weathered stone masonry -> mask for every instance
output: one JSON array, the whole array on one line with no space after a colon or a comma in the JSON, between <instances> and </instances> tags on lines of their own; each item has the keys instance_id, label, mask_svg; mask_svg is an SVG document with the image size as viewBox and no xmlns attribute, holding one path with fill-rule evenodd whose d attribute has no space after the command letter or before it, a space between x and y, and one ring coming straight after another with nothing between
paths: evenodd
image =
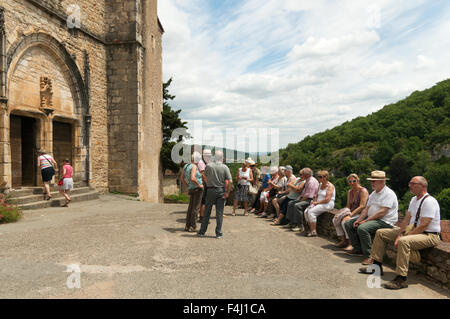
<instances>
[{"instance_id":1,"label":"weathered stone masonry","mask_svg":"<svg viewBox=\"0 0 450 319\"><path fill-rule=\"evenodd\" d=\"M59 160L66 156L72 158L77 180L87 182L100 191L112 190L139 194L142 200L161 201L159 150L161 145L162 72L161 49L162 28L157 17L157 0L98 1L92 0L74 1L58 0L3 0L0 5L0 185L3 189L30 185L40 185L40 175L34 163L30 166L28 162L34 160L32 155L38 148L45 148ZM80 8L80 27L68 28L67 17L74 12L67 9L75 2ZM41 89L41 78L50 83L51 88L43 93Z\"/></svg>"}]
</instances>

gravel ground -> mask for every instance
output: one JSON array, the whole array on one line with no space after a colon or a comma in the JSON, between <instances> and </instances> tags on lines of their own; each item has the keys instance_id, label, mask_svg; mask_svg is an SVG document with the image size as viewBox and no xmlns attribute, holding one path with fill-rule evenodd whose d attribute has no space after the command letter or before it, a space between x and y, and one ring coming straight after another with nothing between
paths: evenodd
<instances>
[{"instance_id":1,"label":"gravel ground","mask_svg":"<svg viewBox=\"0 0 450 319\"><path fill-rule=\"evenodd\" d=\"M226 206L223 231L224 239L214 238L215 219L211 220L206 237L202 238L184 231L185 213L188 205L143 203L122 195L102 195L99 200L71 204L70 208L50 208L25 212L23 219L17 223L0 225L0 298L215 298L256 298L260 299L297 298L422 298L441 299L450 297L448 292L437 287L421 276L409 275L410 288L397 291L367 287L367 276L356 273L363 257L351 257L332 247L333 242L325 238L306 238L287 230L272 226L268 220L240 214L234 217L230 216L231 208ZM395 275L392 269L386 268L381 283L392 279ZM76 265L81 272L68 272L69 265Z\"/></svg>"}]
</instances>

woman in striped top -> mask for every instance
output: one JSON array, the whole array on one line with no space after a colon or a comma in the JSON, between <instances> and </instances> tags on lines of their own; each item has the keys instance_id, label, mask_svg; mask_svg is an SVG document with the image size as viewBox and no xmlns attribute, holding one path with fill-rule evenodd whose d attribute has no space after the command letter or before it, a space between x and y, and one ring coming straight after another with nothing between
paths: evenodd
<instances>
[{"instance_id":1,"label":"woman in striped top","mask_svg":"<svg viewBox=\"0 0 450 319\"><path fill-rule=\"evenodd\" d=\"M41 169L41 173L44 185L44 199L48 199L47 200L51 199L50 188L49 183L52 179L54 175L57 168L57 164L51 155L47 154L45 150L40 150L39 152L38 163L39 168Z\"/></svg>"}]
</instances>

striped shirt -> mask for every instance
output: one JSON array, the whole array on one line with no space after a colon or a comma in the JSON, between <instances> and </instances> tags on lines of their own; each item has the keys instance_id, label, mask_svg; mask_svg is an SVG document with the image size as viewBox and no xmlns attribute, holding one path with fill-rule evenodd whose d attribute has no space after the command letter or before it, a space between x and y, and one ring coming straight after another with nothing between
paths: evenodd
<instances>
[{"instance_id":1,"label":"striped shirt","mask_svg":"<svg viewBox=\"0 0 450 319\"><path fill-rule=\"evenodd\" d=\"M39 156L40 167L41 169L42 170L46 168L53 167L52 163L51 165L52 158L53 160L52 156L48 155L49 154L46 154Z\"/></svg>"}]
</instances>

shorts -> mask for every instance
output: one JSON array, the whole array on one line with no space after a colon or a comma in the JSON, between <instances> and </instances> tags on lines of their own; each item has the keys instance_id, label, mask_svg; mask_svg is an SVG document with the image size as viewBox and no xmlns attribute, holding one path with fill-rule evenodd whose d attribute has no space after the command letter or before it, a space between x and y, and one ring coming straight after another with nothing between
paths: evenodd
<instances>
[{"instance_id":1,"label":"shorts","mask_svg":"<svg viewBox=\"0 0 450 319\"><path fill-rule=\"evenodd\" d=\"M64 191L65 190L72 190L73 188L73 179L71 178L64 178L63 181L63 185L60 186L60 189Z\"/></svg>"},{"instance_id":2,"label":"shorts","mask_svg":"<svg viewBox=\"0 0 450 319\"><path fill-rule=\"evenodd\" d=\"M43 182L47 182L51 181L55 173L55 171L53 167L48 167L43 169L42 168L41 173Z\"/></svg>"}]
</instances>

